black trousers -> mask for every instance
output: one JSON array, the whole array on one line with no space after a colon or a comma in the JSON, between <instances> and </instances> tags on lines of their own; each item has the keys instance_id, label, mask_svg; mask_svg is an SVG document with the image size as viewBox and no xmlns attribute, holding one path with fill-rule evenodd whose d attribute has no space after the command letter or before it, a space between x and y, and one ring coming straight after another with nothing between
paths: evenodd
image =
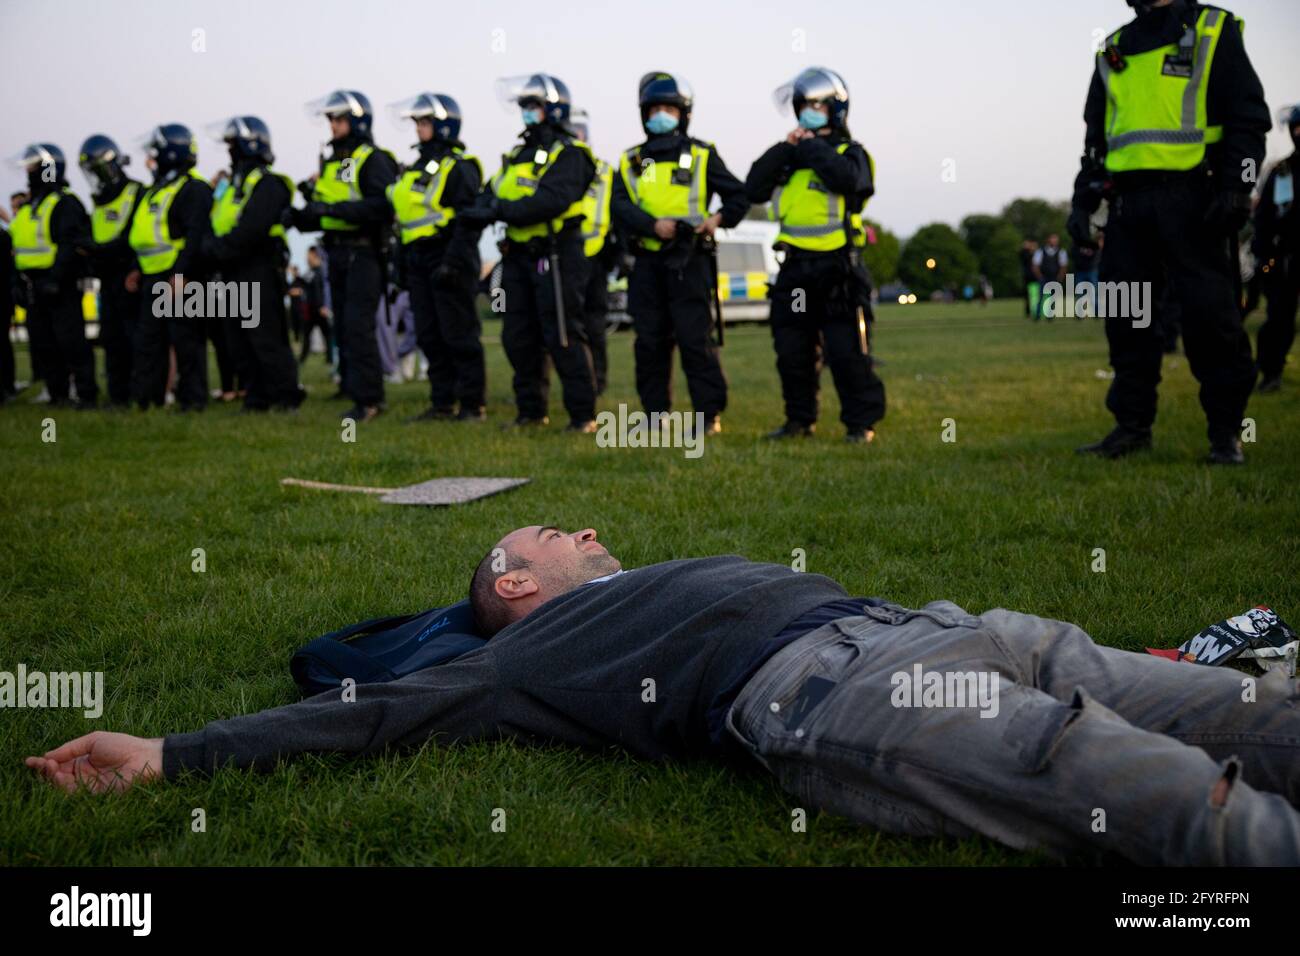
<instances>
[{"instance_id":1,"label":"black trousers","mask_svg":"<svg viewBox=\"0 0 1300 956\"><path fill-rule=\"evenodd\" d=\"M1297 307L1300 303L1300 256L1291 254L1279 259L1279 267L1262 281L1262 286L1267 298L1266 320L1259 330L1257 344L1259 370L1266 378L1281 374L1294 340Z\"/></svg>"},{"instance_id":2,"label":"black trousers","mask_svg":"<svg viewBox=\"0 0 1300 956\"><path fill-rule=\"evenodd\" d=\"M0 291L0 403L15 391L16 371L14 352L10 338L10 332L14 308L13 303L9 296L8 278L0 275L0 283L5 283L4 289Z\"/></svg>"},{"instance_id":3,"label":"black trousers","mask_svg":"<svg viewBox=\"0 0 1300 956\"><path fill-rule=\"evenodd\" d=\"M27 275L32 284L32 301L26 317L33 368L43 375L52 401L68 399L70 375L75 381L79 401L94 403L98 392L92 346L86 336L81 292L75 280L62 281L53 289L46 270L30 270Z\"/></svg>"},{"instance_id":4,"label":"black trousers","mask_svg":"<svg viewBox=\"0 0 1300 956\"><path fill-rule=\"evenodd\" d=\"M538 258L515 246L503 257L502 286L505 308L502 333L503 345L513 370L513 385L519 417L538 418L548 415L549 389L548 357L554 365L562 386L564 406L572 422L585 422L595 419L595 382L584 320L583 294L586 280L586 266L578 233L556 236L568 347L560 343L554 284L547 257Z\"/></svg>"},{"instance_id":5,"label":"black trousers","mask_svg":"<svg viewBox=\"0 0 1300 956\"><path fill-rule=\"evenodd\" d=\"M342 390L360 406L378 405L384 401L383 373L376 335L376 316L384 286L377 252L369 245L333 243L327 245L330 290L339 346Z\"/></svg>"},{"instance_id":6,"label":"black trousers","mask_svg":"<svg viewBox=\"0 0 1300 956\"><path fill-rule=\"evenodd\" d=\"M820 375L823 364L829 365L841 405L841 420L849 430L870 428L885 415L885 387L874 371L872 355L863 353L856 309L828 298L828 292L835 284L844 282L843 256L833 252L819 255L786 258L772 290L770 321L787 421L807 425L816 422L819 414Z\"/></svg>"},{"instance_id":7,"label":"black trousers","mask_svg":"<svg viewBox=\"0 0 1300 956\"><path fill-rule=\"evenodd\" d=\"M100 276L99 309L99 342L105 354L105 368L109 401L115 405L125 405L131 402L131 374L134 333L140 307L140 293L128 291L125 286L126 271L105 269Z\"/></svg>"},{"instance_id":8,"label":"black trousers","mask_svg":"<svg viewBox=\"0 0 1300 956\"><path fill-rule=\"evenodd\" d=\"M588 273L584 299L584 317L593 364L597 396L603 394L607 386L607 350L608 274L599 255L586 259Z\"/></svg>"},{"instance_id":9,"label":"black trousers","mask_svg":"<svg viewBox=\"0 0 1300 956\"><path fill-rule=\"evenodd\" d=\"M1249 340L1242 323L1234 276L1238 266L1231 255L1228 234L1204 222L1210 198L1208 184L1191 173L1142 190L1127 190L1111 204L1100 271L1100 282L1149 283L1150 325L1135 329L1133 316L1107 316L1105 323L1114 377L1105 403L1120 425L1147 430L1154 424L1166 331L1161 306L1167 292L1177 303L1187 360L1200 385L1200 399L1212 441L1238 436L1256 373Z\"/></svg>"},{"instance_id":10,"label":"black trousers","mask_svg":"<svg viewBox=\"0 0 1300 956\"><path fill-rule=\"evenodd\" d=\"M304 324L299 363L305 363L310 353L312 331L316 328L320 328L325 346L325 356L327 363L333 364L335 353L335 343L334 334L328 318L323 314L322 307L308 309Z\"/></svg>"},{"instance_id":11,"label":"black trousers","mask_svg":"<svg viewBox=\"0 0 1300 956\"><path fill-rule=\"evenodd\" d=\"M147 409L151 404L164 406L169 365L168 348L174 349L177 363L176 402L183 411L203 410L208 403L207 342L211 320L207 318L158 315L171 300L155 294L154 285L171 281L171 274L164 273L140 276L140 307L135 332L132 362L132 398L140 408ZM202 281L206 279L192 278L185 281Z\"/></svg>"},{"instance_id":12,"label":"black trousers","mask_svg":"<svg viewBox=\"0 0 1300 956\"><path fill-rule=\"evenodd\" d=\"M403 248L411 307L414 314L417 344L428 361L431 402L436 409L451 409L459 402L461 409L478 409L486 404L486 379L484 351L481 342L481 326L475 302L478 276L477 255L471 271L459 276L455 288L437 287L432 280L445 252L446 243L426 238L412 243Z\"/></svg>"},{"instance_id":13,"label":"black trousers","mask_svg":"<svg viewBox=\"0 0 1300 956\"><path fill-rule=\"evenodd\" d=\"M671 411L673 347L680 348L681 360L694 410L710 418L724 411L727 400L727 382L720 363L719 350L712 340L712 266L709 256L697 253L676 264L657 254L638 254L629 282L628 306L636 336L634 347L637 391L646 412Z\"/></svg>"},{"instance_id":14,"label":"black trousers","mask_svg":"<svg viewBox=\"0 0 1300 956\"><path fill-rule=\"evenodd\" d=\"M234 361L247 390L244 405L253 409L265 409L272 406L297 407L303 398L298 386L298 367L289 341L286 312L279 277L278 257L267 261L250 262L224 272L223 280L237 282L251 290L255 282L258 296L256 324L237 315L225 317L224 322Z\"/></svg>"}]
</instances>

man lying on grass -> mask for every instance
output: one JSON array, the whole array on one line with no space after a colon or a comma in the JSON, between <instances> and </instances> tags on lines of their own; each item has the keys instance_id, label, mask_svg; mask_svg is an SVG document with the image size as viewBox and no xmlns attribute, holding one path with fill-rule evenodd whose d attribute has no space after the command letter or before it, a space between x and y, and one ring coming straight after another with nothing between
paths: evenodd
<instances>
[{"instance_id":1,"label":"man lying on grass","mask_svg":"<svg viewBox=\"0 0 1300 956\"><path fill-rule=\"evenodd\" d=\"M354 701L334 689L290 705L210 723L199 731L149 739L97 731L25 762L56 785L107 790L190 771L208 774L228 764L262 770L301 752L372 753L387 747L513 737L602 748L615 744L651 760L710 755L756 760L803 803L893 833L923 836L983 834L1014 847L1098 860L1111 853L1141 864L1300 865L1300 696L1296 680L1270 671L1243 702L1242 674L1098 646L1074 625L999 609L977 617L944 600L913 610L873 598L852 598L831 578L731 556L677 560L624 571L589 529L574 533L534 526L513 531L483 558L472 576L471 601L487 645L394 682L356 686Z\"/></svg>"}]
</instances>

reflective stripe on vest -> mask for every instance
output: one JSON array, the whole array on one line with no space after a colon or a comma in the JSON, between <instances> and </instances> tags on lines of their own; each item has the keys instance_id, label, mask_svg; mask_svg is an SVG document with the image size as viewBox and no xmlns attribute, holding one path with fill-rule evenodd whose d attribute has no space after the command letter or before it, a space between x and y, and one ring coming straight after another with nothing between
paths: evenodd
<instances>
[{"instance_id":1,"label":"reflective stripe on vest","mask_svg":"<svg viewBox=\"0 0 1300 956\"><path fill-rule=\"evenodd\" d=\"M223 236L232 231L237 224L243 209L263 175L268 171L279 178L286 186L291 198L295 190L295 185L290 177L259 166L255 168L243 179L238 188L231 182L214 203L211 212L211 220L213 232L216 236ZM277 222L270 227L268 235L283 239L286 234L284 226Z\"/></svg>"},{"instance_id":2,"label":"reflective stripe on vest","mask_svg":"<svg viewBox=\"0 0 1300 956\"><path fill-rule=\"evenodd\" d=\"M313 200L326 203L337 203L361 200L363 196L359 185L362 167L366 161L377 149L371 144L363 143L356 147L349 157L342 160L332 159L326 163L313 188ZM360 229L359 225L331 216L323 216L320 221L321 229L328 231L354 231Z\"/></svg>"},{"instance_id":3,"label":"reflective stripe on vest","mask_svg":"<svg viewBox=\"0 0 1300 956\"><path fill-rule=\"evenodd\" d=\"M527 158L523 158L524 151L530 148L523 144L502 158L502 166L491 181L492 192L501 200L512 201L533 195L541 179L568 145L580 149L596 164L595 158L587 144L579 140L568 142L556 141L549 150L538 148ZM525 226L507 225L506 234L508 239L521 242L547 235L551 231L559 232L568 220L582 217L583 196L579 196L562 214L550 221Z\"/></svg>"},{"instance_id":4,"label":"reflective stripe on vest","mask_svg":"<svg viewBox=\"0 0 1300 956\"><path fill-rule=\"evenodd\" d=\"M610 216L613 170L612 166L598 159L596 174L582 202L584 217L582 227L582 236L584 243L584 255L588 258L598 255L604 246L610 227Z\"/></svg>"},{"instance_id":5,"label":"reflective stripe on vest","mask_svg":"<svg viewBox=\"0 0 1300 956\"><path fill-rule=\"evenodd\" d=\"M620 175L630 197L643 211L657 219L666 218L684 221L692 225L700 225L708 215L707 167L709 148L692 142L689 151L680 154L675 165L640 159L640 146L627 151L620 157ZM664 242L656 237L643 237L638 240L645 249L653 251L662 248Z\"/></svg>"},{"instance_id":6,"label":"reflective stripe on vest","mask_svg":"<svg viewBox=\"0 0 1300 956\"><path fill-rule=\"evenodd\" d=\"M811 251L833 251L851 242L856 247L865 247L865 232L860 215L865 205L848 213L848 229L852 236L845 236L845 201L843 195L831 192L811 168L805 167L794 171L784 186L778 186L768 204L768 219L782 223L776 242ZM836 147L836 152L842 156L853 144L850 140ZM874 183L874 161L868 153L868 163Z\"/></svg>"},{"instance_id":7,"label":"reflective stripe on vest","mask_svg":"<svg viewBox=\"0 0 1300 956\"><path fill-rule=\"evenodd\" d=\"M455 210L440 203L451 171L457 162L462 160L471 162L478 168L480 181L482 177L482 167L477 157L457 149L445 156L439 161L431 160L423 166L409 170L395 183L388 187L387 194L401 232L401 243L406 244L421 238L434 236L448 225L455 216ZM420 180L426 177L428 182L420 189Z\"/></svg>"},{"instance_id":8,"label":"reflective stripe on vest","mask_svg":"<svg viewBox=\"0 0 1300 956\"><path fill-rule=\"evenodd\" d=\"M162 273L171 269L186 243L185 236L175 239L171 236L168 221L170 207L182 187L191 179L206 182L192 169L162 186L152 188L146 192L137 206L132 219L128 241L137 256L141 271L146 274Z\"/></svg>"},{"instance_id":9,"label":"reflective stripe on vest","mask_svg":"<svg viewBox=\"0 0 1300 956\"><path fill-rule=\"evenodd\" d=\"M50 234L52 215L60 199L65 195L71 195L71 191L66 188L44 196L35 208L29 203L20 208L10 227L15 265L19 270L47 269L53 266L57 253L57 244L52 241Z\"/></svg>"},{"instance_id":10,"label":"reflective stripe on vest","mask_svg":"<svg viewBox=\"0 0 1300 956\"><path fill-rule=\"evenodd\" d=\"M1191 169L1203 162L1206 145L1222 139L1222 126L1208 126L1207 99L1210 72L1225 16L1224 11L1208 8L1201 11L1194 29L1190 28L1179 43L1124 57L1126 64L1122 71L1112 68L1104 53L1099 54L1098 69L1106 90L1105 126L1107 141L1106 169L1113 172L1149 169L1182 171ZM1121 31L1117 31L1108 39L1108 45L1117 45Z\"/></svg>"},{"instance_id":11,"label":"reflective stripe on vest","mask_svg":"<svg viewBox=\"0 0 1300 956\"><path fill-rule=\"evenodd\" d=\"M115 199L107 203L96 204L92 212L92 236L95 243L105 244L119 237L129 223L132 206L142 185L131 179Z\"/></svg>"}]
</instances>

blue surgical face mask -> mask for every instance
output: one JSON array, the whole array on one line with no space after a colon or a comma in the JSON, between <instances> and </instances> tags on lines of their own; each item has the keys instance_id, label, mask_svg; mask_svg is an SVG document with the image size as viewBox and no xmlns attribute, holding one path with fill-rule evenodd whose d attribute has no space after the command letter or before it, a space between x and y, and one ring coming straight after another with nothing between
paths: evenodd
<instances>
[{"instance_id":1,"label":"blue surgical face mask","mask_svg":"<svg viewBox=\"0 0 1300 956\"><path fill-rule=\"evenodd\" d=\"M653 134L659 135L671 132L677 128L679 124L678 118L665 111L653 113L645 124L648 131Z\"/></svg>"},{"instance_id":2,"label":"blue surgical face mask","mask_svg":"<svg viewBox=\"0 0 1300 956\"><path fill-rule=\"evenodd\" d=\"M802 128L810 130L815 130L820 129L828 123L828 116L824 113L810 107L806 107L799 113L799 123Z\"/></svg>"},{"instance_id":3,"label":"blue surgical face mask","mask_svg":"<svg viewBox=\"0 0 1300 956\"><path fill-rule=\"evenodd\" d=\"M536 125L542 122L542 113L540 109L531 108L522 110L522 117L523 121L526 126Z\"/></svg>"}]
</instances>

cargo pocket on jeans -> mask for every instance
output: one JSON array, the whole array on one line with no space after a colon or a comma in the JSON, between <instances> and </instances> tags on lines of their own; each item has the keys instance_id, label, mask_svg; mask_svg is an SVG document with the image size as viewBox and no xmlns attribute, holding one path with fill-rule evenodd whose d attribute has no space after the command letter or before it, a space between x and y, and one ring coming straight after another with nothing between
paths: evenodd
<instances>
[{"instance_id":1,"label":"cargo pocket on jeans","mask_svg":"<svg viewBox=\"0 0 1300 956\"><path fill-rule=\"evenodd\" d=\"M1076 688L1069 705L1059 703L1048 711L1028 698L1010 718L1002 739L1013 748L1022 767L1029 773L1039 773L1046 770L1072 727L1083 714L1088 697L1082 688Z\"/></svg>"}]
</instances>

